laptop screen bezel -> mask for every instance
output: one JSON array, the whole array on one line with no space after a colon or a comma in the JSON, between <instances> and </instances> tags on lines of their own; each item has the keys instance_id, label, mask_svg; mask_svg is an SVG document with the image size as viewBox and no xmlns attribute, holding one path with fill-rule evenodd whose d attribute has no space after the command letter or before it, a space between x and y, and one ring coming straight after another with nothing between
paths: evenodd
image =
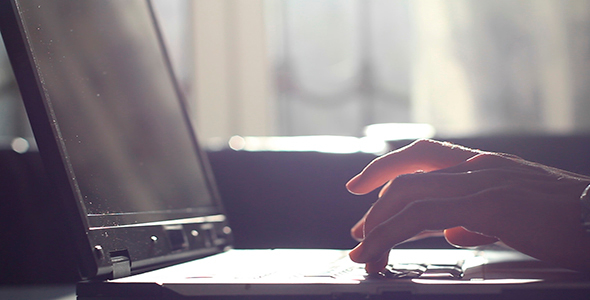
<instances>
[{"instance_id":1,"label":"laptop screen bezel","mask_svg":"<svg viewBox=\"0 0 590 300\"><path fill-rule=\"evenodd\" d=\"M186 103L181 92L166 51L153 9L149 1L143 1L149 10L154 30L166 69L161 80L170 80L174 88L180 109L195 153L205 175L207 187L215 204L208 209L195 211L191 214L171 212L169 217L156 222L141 222L118 227L114 221L112 226L94 226L89 223L89 218L77 188L77 178L68 159L67 150L60 136L59 122L52 110L51 104L44 95L43 84L40 78L24 26L18 0L0 2L0 26L10 60L45 167L61 195L63 208L72 216L70 220L80 256L78 261L82 278L113 277L113 255L127 256L131 268L130 272L135 273L180 261L219 252L232 245L231 235L218 192L205 153L200 147L186 109ZM185 240L202 231L211 232L205 245L195 246L188 242L184 244L179 242L157 256L152 253L144 251L147 239L158 245L154 239L167 240L180 233ZM60 5L46 1L43 5ZM141 242L133 241L142 238Z\"/></svg>"}]
</instances>

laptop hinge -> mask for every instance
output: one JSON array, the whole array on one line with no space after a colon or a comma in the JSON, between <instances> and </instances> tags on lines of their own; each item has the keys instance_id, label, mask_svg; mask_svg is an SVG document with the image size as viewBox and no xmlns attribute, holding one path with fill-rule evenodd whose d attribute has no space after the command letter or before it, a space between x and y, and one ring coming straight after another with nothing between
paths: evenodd
<instances>
[{"instance_id":1,"label":"laptop hinge","mask_svg":"<svg viewBox=\"0 0 590 300\"><path fill-rule=\"evenodd\" d=\"M130 275L131 273L131 263L130 259L128 255L111 255L111 259L113 279L125 277Z\"/></svg>"}]
</instances>

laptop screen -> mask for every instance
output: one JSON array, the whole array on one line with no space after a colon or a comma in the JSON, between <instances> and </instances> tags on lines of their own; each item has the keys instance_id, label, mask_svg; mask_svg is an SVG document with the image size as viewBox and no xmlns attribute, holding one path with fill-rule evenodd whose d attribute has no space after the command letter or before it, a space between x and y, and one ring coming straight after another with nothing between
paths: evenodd
<instances>
[{"instance_id":1,"label":"laptop screen","mask_svg":"<svg viewBox=\"0 0 590 300\"><path fill-rule=\"evenodd\" d=\"M173 80L148 7L144 1L70 1L65 5L55 5L40 1L18 1L21 17L41 86L46 108L54 122L64 161L68 164L71 183L86 212L90 229L146 223L208 215L219 211L214 200L189 127Z\"/></svg>"}]
</instances>

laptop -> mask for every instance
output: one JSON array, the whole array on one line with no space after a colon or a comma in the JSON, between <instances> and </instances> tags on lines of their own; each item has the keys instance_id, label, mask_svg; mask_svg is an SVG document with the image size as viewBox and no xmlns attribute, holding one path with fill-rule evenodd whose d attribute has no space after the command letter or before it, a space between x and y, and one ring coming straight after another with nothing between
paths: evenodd
<instances>
[{"instance_id":1,"label":"laptop","mask_svg":"<svg viewBox=\"0 0 590 300\"><path fill-rule=\"evenodd\" d=\"M45 167L61 196L56 202L67 211L77 249L81 280L77 286L78 299L182 299L295 298L336 299L405 297L510 296L534 295L583 296L590 292L590 282L578 273L549 266L519 253L499 248L450 250L396 249L391 252L390 265L382 274L367 276L362 265L349 261L348 251L327 249L232 249L232 231L206 158L192 129L185 102L174 77L150 3L143 0L1 0L0 5L0 28Z\"/></svg>"}]
</instances>

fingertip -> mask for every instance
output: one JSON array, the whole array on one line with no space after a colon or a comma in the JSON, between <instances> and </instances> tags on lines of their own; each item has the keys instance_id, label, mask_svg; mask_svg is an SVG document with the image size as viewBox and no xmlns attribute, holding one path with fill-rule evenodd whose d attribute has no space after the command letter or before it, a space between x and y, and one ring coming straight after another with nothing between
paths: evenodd
<instances>
[{"instance_id":1,"label":"fingertip","mask_svg":"<svg viewBox=\"0 0 590 300\"><path fill-rule=\"evenodd\" d=\"M345 186L346 186L347 190L352 193L358 195L363 194L361 190L359 188L359 182L360 174L358 174L348 181Z\"/></svg>"},{"instance_id":2,"label":"fingertip","mask_svg":"<svg viewBox=\"0 0 590 300\"><path fill-rule=\"evenodd\" d=\"M354 183L355 179L358 175L354 177L349 180L345 185L345 186L348 190L352 192L351 189L354 188Z\"/></svg>"},{"instance_id":3,"label":"fingertip","mask_svg":"<svg viewBox=\"0 0 590 300\"><path fill-rule=\"evenodd\" d=\"M387 264L387 260L383 261L382 260L374 263L366 263L365 267L365 271L369 274L375 274L383 271L385 268Z\"/></svg>"},{"instance_id":4,"label":"fingertip","mask_svg":"<svg viewBox=\"0 0 590 300\"><path fill-rule=\"evenodd\" d=\"M369 261L370 259L369 255L364 251L364 245L361 241L349 254L349 256L352 261L359 263L365 263L365 269L367 273L372 274L378 273L384 270L388 262L388 255L384 255L375 261Z\"/></svg>"},{"instance_id":5,"label":"fingertip","mask_svg":"<svg viewBox=\"0 0 590 300\"><path fill-rule=\"evenodd\" d=\"M366 174L360 173L347 182L346 187L349 192L355 195L363 195L367 194L371 192L378 187L384 183L378 182L372 179L368 176Z\"/></svg>"},{"instance_id":6,"label":"fingertip","mask_svg":"<svg viewBox=\"0 0 590 300\"><path fill-rule=\"evenodd\" d=\"M384 255L384 256L379 259L380 260L367 262L365 264L365 271L369 274L376 274L384 271L385 267L387 266L388 260L388 255Z\"/></svg>"}]
</instances>

